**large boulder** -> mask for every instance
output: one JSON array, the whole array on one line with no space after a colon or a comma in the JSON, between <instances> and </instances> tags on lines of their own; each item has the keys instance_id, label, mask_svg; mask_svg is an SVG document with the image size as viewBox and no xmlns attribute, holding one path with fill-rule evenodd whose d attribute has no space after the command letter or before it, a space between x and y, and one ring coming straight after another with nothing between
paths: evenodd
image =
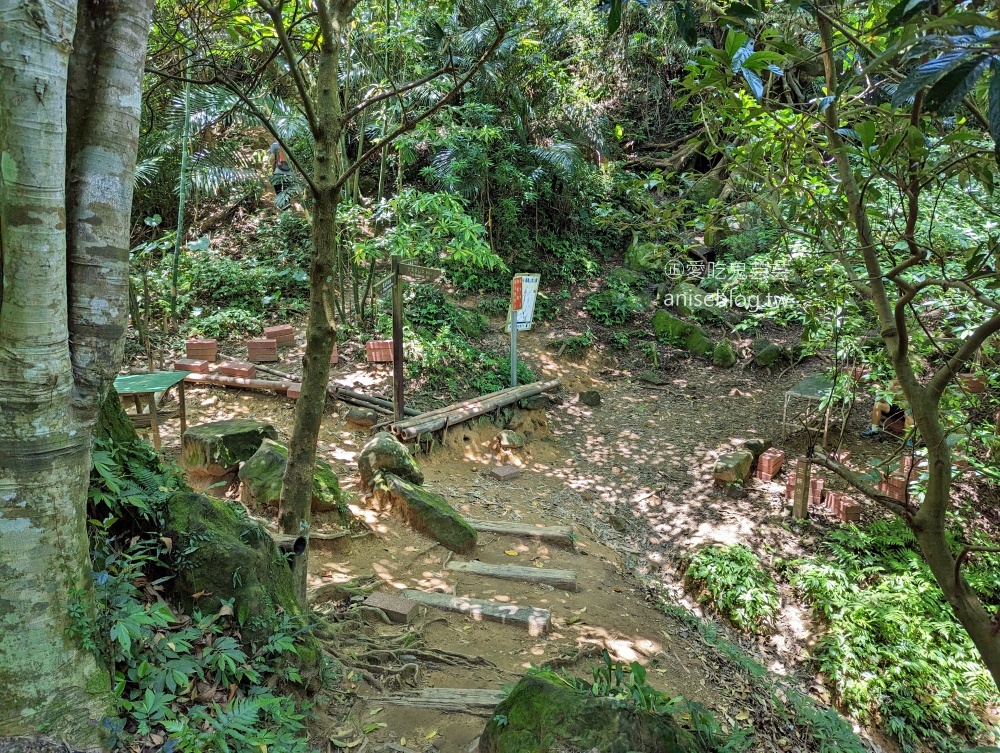
<instances>
[{"instance_id":1,"label":"large boulder","mask_svg":"<svg viewBox=\"0 0 1000 753\"><path fill-rule=\"evenodd\" d=\"M702 321L711 322L724 322L726 311L725 307L717 304L718 298L715 293L705 290L683 280L675 286L671 294L674 307L682 317L694 317Z\"/></svg>"},{"instance_id":2,"label":"large boulder","mask_svg":"<svg viewBox=\"0 0 1000 753\"><path fill-rule=\"evenodd\" d=\"M639 751L646 753L694 753L700 750L676 724L671 717L654 715L636 708L634 704L577 690L546 672L524 676L496 709L481 737L478 748L479 753L545 753L549 751L620 753Z\"/></svg>"},{"instance_id":3,"label":"large boulder","mask_svg":"<svg viewBox=\"0 0 1000 753\"><path fill-rule=\"evenodd\" d=\"M248 518L232 504L190 492L177 492L168 500L165 517L164 535L170 539L176 577L172 581L174 596L188 609L195 607L205 615L219 610L223 602L232 600L233 615L242 620L241 634L259 646L272 632L282 615L295 616L302 614L296 594L296 580L291 564L278 549L268 533L259 523ZM306 664L316 664L318 657L308 641L299 651ZM310 648L311 654L305 655L306 648Z\"/></svg>"},{"instance_id":4,"label":"large boulder","mask_svg":"<svg viewBox=\"0 0 1000 753\"><path fill-rule=\"evenodd\" d=\"M274 427L266 423L245 419L233 419L208 423L191 427L183 434L181 464L188 471L196 470L211 475L223 475L254 455L264 439L278 439Z\"/></svg>"},{"instance_id":5,"label":"large boulder","mask_svg":"<svg viewBox=\"0 0 1000 753\"><path fill-rule=\"evenodd\" d=\"M241 497L244 503L264 506L277 506L279 501L283 476L286 468L288 451L286 447L273 440L265 439L255 454L243 464L238 474L241 484ZM329 464L317 457L315 463L315 470L313 480L311 510L317 512L340 511L343 517L347 517L347 511L337 476Z\"/></svg>"},{"instance_id":6,"label":"large boulder","mask_svg":"<svg viewBox=\"0 0 1000 753\"><path fill-rule=\"evenodd\" d=\"M684 321L673 316L664 310L660 310L653 316L652 324L655 335L660 339L675 347L682 348L697 355L706 356L713 356L714 346L703 330L693 324Z\"/></svg>"},{"instance_id":7,"label":"large boulder","mask_svg":"<svg viewBox=\"0 0 1000 753\"><path fill-rule=\"evenodd\" d=\"M770 368L784 359L788 359L788 354L785 348L764 338L760 338L753 341L751 345L751 349L754 354L754 361L756 365L766 368Z\"/></svg>"},{"instance_id":8,"label":"large boulder","mask_svg":"<svg viewBox=\"0 0 1000 753\"><path fill-rule=\"evenodd\" d=\"M754 454L748 450L740 450L719 456L713 467L713 477L716 482L726 483L745 482L749 477L751 468L754 461Z\"/></svg>"},{"instance_id":9,"label":"large boulder","mask_svg":"<svg viewBox=\"0 0 1000 753\"><path fill-rule=\"evenodd\" d=\"M375 488L388 496L394 509L401 513L413 528L429 536L451 551L459 553L469 553L474 549L477 541L477 532L448 503L443 497L420 487L385 470L378 472L374 481Z\"/></svg>"},{"instance_id":10,"label":"large boulder","mask_svg":"<svg viewBox=\"0 0 1000 753\"><path fill-rule=\"evenodd\" d=\"M395 436L387 432L379 432L363 447L358 457L358 466L362 482L366 488L371 488L375 472L383 470L418 485L423 484L424 475L408 450Z\"/></svg>"}]
</instances>

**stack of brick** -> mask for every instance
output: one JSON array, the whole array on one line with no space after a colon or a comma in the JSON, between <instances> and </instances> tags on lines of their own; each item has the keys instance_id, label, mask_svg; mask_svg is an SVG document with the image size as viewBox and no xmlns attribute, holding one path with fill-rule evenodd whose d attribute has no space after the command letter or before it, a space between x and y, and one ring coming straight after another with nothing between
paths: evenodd
<instances>
[{"instance_id":1,"label":"stack of brick","mask_svg":"<svg viewBox=\"0 0 1000 753\"><path fill-rule=\"evenodd\" d=\"M217 355L218 343L216 339L188 339L185 344L186 358L194 360L205 360L211 362L215 362Z\"/></svg>"},{"instance_id":2,"label":"stack of brick","mask_svg":"<svg viewBox=\"0 0 1000 753\"><path fill-rule=\"evenodd\" d=\"M370 341L366 343L367 362L371 363L389 363L393 362L393 340L378 340L376 341Z\"/></svg>"},{"instance_id":3,"label":"stack of brick","mask_svg":"<svg viewBox=\"0 0 1000 753\"><path fill-rule=\"evenodd\" d=\"M782 466L784 459L784 451L777 448L772 448L767 450L759 456L757 468L757 477L764 481L771 481L779 472Z\"/></svg>"},{"instance_id":4,"label":"stack of brick","mask_svg":"<svg viewBox=\"0 0 1000 753\"><path fill-rule=\"evenodd\" d=\"M861 505L846 493L848 492L833 490L829 490L826 494L826 506L830 514L844 522L859 522L861 514Z\"/></svg>"},{"instance_id":5,"label":"stack of brick","mask_svg":"<svg viewBox=\"0 0 1000 753\"><path fill-rule=\"evenodd\" d=\"M904 501L906 496L907 484L907 480L905 476L894 473L878 485L878 490L887 496L897 501Z\"/></svg>"},{"instance_id":6,"label":"stack of brick","mask_svg":"<svg viewBox=\"0 0 1000 753\"><path fill-rule=\"evenodd\" d=\"M276 340L271 338L257 338L247 341L248 353L248 360L255 363L275 362L279 360L277 350L278 345Z\"/></svg>"},{"instance_id":7,"label":"stack of brick","mask_svg":"<svg viewBox=\"0 0 1000 753\"><path fill-rule=\"evenodd\" d=\"M186 358L184 359L177 359L174 363L174 370L187 371L202 374L208 374L210 371L210 365L207 360L191 359Z\"/></svg>"},{"instance_id":8,"label":"stack of brick","mask_svg":"<svg viewBox=\"0 0 1000 753\"><path fill-rule=\"evenodd\" d=\"M291 325L279 325L264 328L264 338L273 339L277 342L277 347L294 347L296 343L293 329Z\"/></svg>"},{"instance_id":9,"label":"stack of brick","mask_svg":"<svg viewBox=\"0 0 1000 753\"><path fill-rule=\"evenodd\" d=\"M256 374L256 367L251 363L235 361L228 361L220 364L220 370L222 375L240 378L251 379L255 378Z\"/></svg>"}]
</instances>

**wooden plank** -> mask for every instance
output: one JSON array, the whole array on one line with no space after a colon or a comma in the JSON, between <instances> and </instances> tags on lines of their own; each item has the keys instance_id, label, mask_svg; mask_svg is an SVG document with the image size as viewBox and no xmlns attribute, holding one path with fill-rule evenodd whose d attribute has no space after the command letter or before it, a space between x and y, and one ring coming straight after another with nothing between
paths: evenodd
<instances>
[{"instance_id":1,"label":"wooden plank","mask_svg":"<svg viewBox=\"0 0 1000 753\"><path fill-rule=\"evenodd\" d=\"M509 565L500 565L484 563L480 561L452 561L447 564L447 568L454 571L503 579L546 584L564 590L577 592L577 576L574 571Z\"/></svg>"},{"instance_id":2,"label":"wooden plank","mask_svg":"<svg viewBox=\"0 0 1000 753\"><path fill-rule=\"evenodd\" d=\"M494 521L473 519L466 520L477 532L492 533L538 539L547 542L573 548L574 534L571 526L536 526L528 524L521 524L504 521Z\"/></svg>"},{"instance_id":3,"label":"wooden plank","mask_svg":"<svg viewBox=\"0 0 1000 753\"><path fill-rule=\"evenodd\" d=\"M444 610L468 614L477 620L486 620L504 623L513 623L525 625L533 636L545 632L550 628L551 612L546 609L464 597L456 597L448 594L432 593L408 589L403 592L403 596L422 604Z\"/></svg>"},{"instance_id":4,"label":"wooden plank","mask_svg":"<svg viewBox=\"0 0 1000 753\"><path fill-rule=\"evenodd\" d=\"M427 688L419 690L378 696L368 699L368 704L382 703L392 705L414 707L487 716L492 715L494 708L506 697L501 690L451 688Z\"/></svg>"}]
</instances>

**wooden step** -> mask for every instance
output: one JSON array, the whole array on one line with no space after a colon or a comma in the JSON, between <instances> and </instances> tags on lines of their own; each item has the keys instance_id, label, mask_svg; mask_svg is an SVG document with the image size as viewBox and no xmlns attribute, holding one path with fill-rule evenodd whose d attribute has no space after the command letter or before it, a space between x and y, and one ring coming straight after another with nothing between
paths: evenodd
<instances>
[{"instance_id":1,"label":"wooden step","mask_svg":"<svg viewBox=\"0 0 1000 753\"><path fill-rule=\"evenodd\" d=\"M499 690L451 688L427 688L419 690L397 693L369 698L369 706L376 703L432 709L440 711L456 712L487 716L491 716L495 707L504 699L505 694Z\"/></svg>"},{"instance_id":2,"label":"wooden step","mask_svg":"<svg viewBox=\"0 0 1000 753\"><path fill-rule=\"evenodd\" d=\"M499 565L484 563L480 561L463 562L459 561L451 561L446 565L449 570L502 579L545 584L567 591L578 591L577 576L574 571L509 565Z\"/></svg>"},{"instance_id":3,"label":"wooden step","mask_svg":"<svg viewBox=\"0 0 1000 753\"><path fill-rule=\"evenodd\" d=\"M550 543L573 548L574 534L571 526L539 526L528 524L521 524L502 521L494 521L473 519L466 520L477 532L492 533L538 539Z\"/></svg>"},{"instance_id":4,"label":"wooden step","mask_svg":"<svg viewBox=\"0 0 1000 753\"><path fill-rule=\"evenodd\" d=\"M486 620L504 623L513 623L525 625L532 636L548 631L551 625L551 612L545 609L466 597L458 597L446 594L432 593L409 589L402 592L403 596L422 604L444 610L467 614L478 620Z\"/></svg>"}]
</instances>

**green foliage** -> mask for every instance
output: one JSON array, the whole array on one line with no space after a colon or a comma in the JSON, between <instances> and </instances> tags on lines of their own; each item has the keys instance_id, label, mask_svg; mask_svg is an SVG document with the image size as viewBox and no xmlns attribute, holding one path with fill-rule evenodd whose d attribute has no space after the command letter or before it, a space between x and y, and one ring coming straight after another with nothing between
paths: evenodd
<instances>
[{"instance_id":1,"label":"green foliage","mask_svg":"<svg viewBox=\"0 0 1000 753\"><path fill-rule=\"evenodd\" d=\"M428 285L417 285L412 288L410 297L406 304L406 317L414 328L422 334L432 334L445 326L470 338L479 338L485 333L487 322L486 317L480 312L459 307L439 287Z\"/></svg>"},{"instance_id":2,"label":"green foliage","mask_svg":"<svg viewBox=\"0 0 1000 753\"><path fill-rule=\"evenodd\" d=\"M598 339L589 328L585 332L578 335L574 335L563 338L556 338L551 340L548 344L549 348L556 349L559 353L563 353L572 358L577 358L582 356L586 353L588 349L596 343Z\"/></svg>"},{"instance_id":3,"label":"green foliage","mask_svg":"<svg viewBox=\"0 0 1000 753\"><path fill-rule=\"evenodd\" d=\"M989 735L981 718L997 701L996 689L968 636L959 624L916 549L914 538L901 520L879 521L864 528L846 527L832 532L825 546L828 556L791 563L790 581L827 625L827 631L814 649L818 667L830 679L844 707L868 721L880 721L906 750L914 750L923 741L941 751L956 751ZM981 569L971 579L993 592L1000 572L993 560L977 564Z\"/></svg>"},{"instance_id":4,"label":"green foliage","mask_svg":"<svg viewBox=\"0 0 1000 753\"><path fill-rule=\"evenodd\" d=\"M775 583L757 556L743 545L707 547L699 549L692 555L684 576L686 583L700 591L699 601L710 602L730 621L739 629L748 632L760 632L771 623L779 608L780 602Z\"/></svg>"},{"instance_id":5,"label":"green foliage","mask_svg":"<svg viewBox=\"0 0 1000 753\"><path fill-rule=\"evenodd\" d=\"M622 325L630 322L643 307L643 302L637 296L617 290L608 289L602 292L592 294L587 297L584 308L594 319L605 326Z\"/></svg>"},{"instance_id":6,"label":"green foliage","mask_svg":"<svg viewBox=\"0 0 1000 753\"><path fill-rule=\"evenodd\" d=\"M712 713L700 704L681 697L671 697L647 683L647 671L643 665L634 661L628 664L613 661L605 649L602 653L602 663L592 668L593 682L552 670L533 668L527 673L540 676L547 680L596 697L610 698L623 705L659 717L674 716L676 722L687 729L690 739L688 744L708 753L739 753L748 750L753 740L752 732L748 729L738 729L731 735L726 735Z\"/></svg>"}]
</instances>

